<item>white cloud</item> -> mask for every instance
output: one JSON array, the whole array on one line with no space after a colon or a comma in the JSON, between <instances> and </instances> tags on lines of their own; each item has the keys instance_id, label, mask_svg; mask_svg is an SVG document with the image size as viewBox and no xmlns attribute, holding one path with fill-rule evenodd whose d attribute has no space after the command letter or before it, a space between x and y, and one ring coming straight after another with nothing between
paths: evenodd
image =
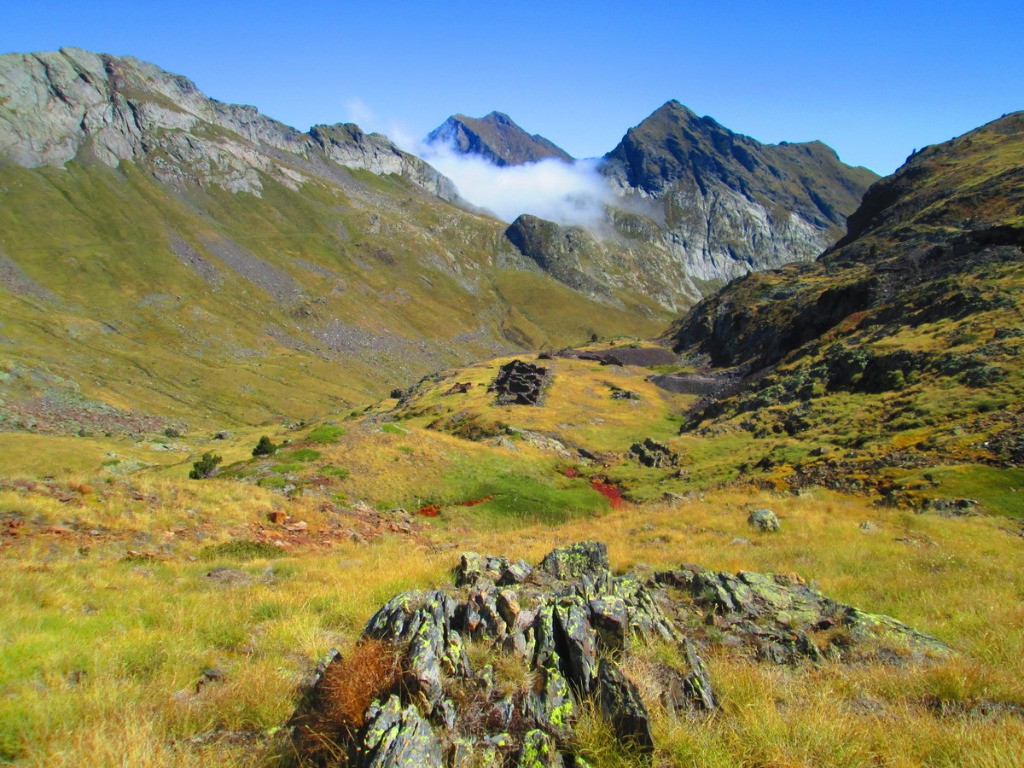
<instances>
[{"instance_id":1,"label":"white cloud","mask_svg":"<svg viewBox=\"0 0 1024 768\"><path fill-rule=\"evenodd\" d=\"M614 195L606 181L597 170L597 160L582 160L571 164L553 158L526 165L499 167L479 156L460 154L445 144L419 145L417 153L439 171L452 179L464 199L477 206L488 210L509 223L521 214L530 214L563 224L598 227L603 220L603 205L614 201Z\"/></svg>"},{"instance_id":2,"label":"white cloud","mask_svg":"<svg viewBox=\"0 0 1024 768\"><path fill-rule=\"evenodd\" d=\"M347 122L355 123L365 130L367 125L372 125L376 119L373 109L361 99L357 97L353 97L345 102L345 109Z\"/></svg>"}]
</instances>

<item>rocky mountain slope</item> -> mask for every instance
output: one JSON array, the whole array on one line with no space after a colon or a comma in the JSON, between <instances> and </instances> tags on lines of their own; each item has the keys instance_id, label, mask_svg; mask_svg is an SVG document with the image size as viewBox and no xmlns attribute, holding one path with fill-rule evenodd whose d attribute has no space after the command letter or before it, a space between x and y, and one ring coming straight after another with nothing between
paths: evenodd
<instances>
[{"instance_id":1,"label":"rocky mountain slope","mask_svg":"<svg viewBox=\"0 0 1024 768\"><path fill-rule=\"evenodd\" d=\"M245 107L209 100L188 80L137 60L67 49L54 53L0 56L0 336L4 360L0 375L0 425L6 428L88 433L148 431L318 414L381 394L428 371L526 346L535 347L628 329L655 331L662 311L645 297L619 294L614 308L596 304L545 275L506 241L502 223L451 204L458 194L445 177L378 134L366 134L354 125L317 126L304 134Z\"/></svg>"},{"instance_id":2,"label":"rocky mountain slope","mask_svg":"<svg viewBox=\"0 0 1024 768\"><path fill-rule=\"evenodd\" d=\"M521 165L551 158L571 162L573 158L558 146L540 135L530 135L513 121L508 115L494 111L482 118L473 118L459 114L452 116L428 135L426 140L428 144L442 143L448 145L461 154L478 155L499 166Z\"/></svg>"},{"instance_id":3,"label":"rocky mountain slope","mask_svg":"<svg viewBox=\"0 0 1024 768\"><path fill-rule=\"evenodd\" d=\"M700 117L676 101L670 101L628 132L618 146L604 157L603 173L628 196L657 201L660 219L688 272L701 279L731 278L747 272L813 258L841 235L846 216L856 208L867 186L878 177L865 168L853 168L841 163L833 150L820 142L766 145L728 130L709 117Z\"/></svg>"},{"instance_id":4,"label":"rocky mountain slope","mask_svg":"<svg viewBox=\"0 0 1024 768\"><path fill-rule=\"evenodd\" d=\"M853 449L840 460L822 455L789 468L795 482L824 478L836 482L893 482L864 470L891 466L921 470L940 465L967 463L997 467L1020 466L1023 461L1024 373L1020 363L1024 339L1024 112L1006 116L949 142L916 152L895 175L874 184L849 222L847 235L815 262L747 276L697 305L675 328L672 338L677 350L706 356L712 366L746 377L746 384L694 414L692 430L743 429L763 438L782 435ZM902 490L914 490L913 482L933 482L935 472L919 472ZM766 466L794 463L777 457L765 456ZM901 487L882 489L898 496Z\"/></svg>"},{"instance_id":5,"label":"rocky mountain slope","mask_svg":"<svg viewBox=\"0 0 1024 768\"><path fill-rule=\"evenodd\" d=\"M568 284L600 295L600 287L628 285L651 295L665 307L680 307L737 276L794 262L811 260L842 235L846 216L855 209L868 185L878 177L867 169L845 166L831 149L820 142L768 145L730 131L709 117L700 117L676 101L670 101L628 132L618 146L603 158L600 169L619 199L606 208L605 227L591 233L526 217L514 222L507 234L522 252Z\"/></svg>"}]
</instances>

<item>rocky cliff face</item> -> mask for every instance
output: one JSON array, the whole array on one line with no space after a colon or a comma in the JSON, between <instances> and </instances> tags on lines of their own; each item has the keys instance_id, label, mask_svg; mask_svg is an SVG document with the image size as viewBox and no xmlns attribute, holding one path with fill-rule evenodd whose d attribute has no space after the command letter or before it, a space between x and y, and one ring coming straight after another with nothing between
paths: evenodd
<instances>
[{"instance_id":1,"label":"rocky cliff face","mask_svg":"<svg viewBox=\"0 0 1024 768\"><path fill-rule=\"evenodd\" d=\"M542 136L529 134L520 127L507 115L497 112L493 112L482 118L471 118L461 114L452 116L428 135L427 142L431 144L439 143L450 144L458 153L478 155L499 166L520 165L551 158L572 162L571 156L559 147Z\"/></svg>"},{"instance_id":2,"label":"rocky cliff face","mask_svg":"<svg viewBox=\"0 0 1024 768\"><path fill-rule=\"evenodd\" d=\"M306 178L330 178L339 172L333 165L401 176L428 192L450 200L457 196L454 186L423 161L398 149L390 140L378 134L367 135L353 125L318 126L307 135L260 114L255 107L224 104L205 97L191 81L130 57L115 57L67 47L58 52L0 56L0 155L23 167L60 166L74 159L93 159L114 168L123 160L146 164L162 181L181 182L187 178L231 190L261 194L260 172L292 187Z\"/></svg>"}]
</instances>

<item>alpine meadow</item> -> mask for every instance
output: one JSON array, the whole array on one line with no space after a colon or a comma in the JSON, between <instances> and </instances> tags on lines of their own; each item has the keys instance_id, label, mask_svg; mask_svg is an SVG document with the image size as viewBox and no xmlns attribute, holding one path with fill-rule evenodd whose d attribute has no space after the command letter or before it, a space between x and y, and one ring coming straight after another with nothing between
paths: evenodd
<instances>
[{"instance_id":1,"label":"alpine meadow","mask_svg":"<svg viewBox=\"0 0 1024 768\"><path fill-rule=\"evenodd\" d=\"M417 141L344 122L297 130L250 107L209 98L192 80L137 58L68 47L53 52L0 54L0 742L0 765L61 767L442 768L1020 767L1024 738L1024 112L1009 112L949 140L918 148L888 177L848 163L823 141L761 142L673 100L652 103L602 156L582 158L495 110L480 118L455 113Z\"/></svg>"}]
</instances>

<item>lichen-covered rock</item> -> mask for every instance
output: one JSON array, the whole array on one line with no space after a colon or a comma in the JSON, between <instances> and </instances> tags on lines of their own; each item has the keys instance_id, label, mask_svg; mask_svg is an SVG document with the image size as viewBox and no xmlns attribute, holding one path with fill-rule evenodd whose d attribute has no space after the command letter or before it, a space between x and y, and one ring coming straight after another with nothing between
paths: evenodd
<instances>
[{"instance_id":1,"label":"lichen-covered rock","mask_svg":"<svg viewBox=\"0 0 1024 768\"><path fill-rule=\"evenodd\" d=\"M556 749L552 739L543 731L539 729L530 730L525 736L518 757L518 768L550 768L563 765L560 756Z\"/></svg>"},{"instance_id":2,"label":"lichen-covered rock","mask_svg":"<svg viewBox=\"0 0 1024 768\"><path fill-rule=\"evenodd\" d=\"M777 516L772 510L766 509L756 509L749 514L748 519L748 523L761 532L774 532L781 530L781 524Z\"/></svg>"},{"instance_id":3,"label":"lichen-covered rock","mask_svg":"<svg viewBox=\"0 0 1024 768\"><path fill-rule=\"evenodd\" d=\"M607 659L602 659L599 665L598 676L598 685L601 710L610 723L617 739L644 752L653 752L654 744L648 713L635 684L626 677L615 663Z\"/></svg>"},{"instance_id":4,"label":"lichen-covered rock","mask_svg":"<svg viewBox=\"0 0 1024 768\"><path fill-rule=\"evenodd\" d=\"M752 648L761 659L775 663L790 663L799 659L821 660L826 657L841 657L856 650L856 642L871 641L892 642L906 648L911 655L946 654L950 649L938 639L913 629L891 617L867 614L852 607L837 603L793 576L742 572L736 574L716 573L691 565L684 565L679 570L657 573L654 578L659 583L679 589L692 597L694 606L703 612L705 620L714 619L716 631L727 633L734 642Z\"/></svg>"},{"instance_id":5,"label":"lichen-covered rock","mask_svg":"<svg viewBox=\"0 0 1024 768\"><path fill-rule=\"evenodd\" d=\"M456 571L457 590L411 591L392 598L369 620L363 637L380 640L401 654L400 682L390 684L366 713L366 728L348 736L340 751L358 757L357 765L413 765L396 761L411 755L429 765L443 753L449 765L582 765L578 756L567 753L579 715L591 702L608 719L616 738L647 757L654 749L648 706L618 662L638 654L661 683L660 699L671 716L708 713L719 708L712 681L699 650L716 641L747 655L770 663L821 662L849 659L860 644L869 649L877 642L907 647L907 658L946 651L942 643L891 618L868 614L832 601L796 577L748 572L716 573L690 564L673 571L612 574L604 543L581 542L551 551L535 568L504 558L465 552ZM316 709L322 698L307 695L292 721L297 752L315 741ZM675 648L676 659L651 661L648 646ZM477 665L471 665L464 642L473 642Z\"/></svg>"},{"instance_id":6,"label":"lichen-covered rock","mask_svg":"<svg viewBox=\"0 0 1024 768\"><path fill-rule=\"evenodd\" d=\"M470 668L461 637L452 624L456 609L456 602L443 591L425 593L414 591L394 597L373 616L364 631L364 636L407 646L405 661L409 689L420 698L428 714L444 695L443 679L447 677L470 677Z\"/></svg>"},{"instance_id":7,"label":"lichen-covered rock","mask_svg":"<svg viewBox=\"0 0 1024 768\"><path fill-rule=\"evenodd\" d=\"M357 765L362 768L439 768L443 765L441 745L430 726L420 715L416 707L411 704L403 708L398 696L391 696L383 706L373 705L369 710L362 742L362 748Z\"/></svg>"},{"instance_id":8,"label":"lichen-covered rock","mask_svg":"<svg viewBox=\"0 0 1024 768\"><path fill-rule=\"evenodd\" d=\"M600 579L608 574L609 565L606 545L602 542L582 542L554 550L544 557L539 565L538 569L560 580L581 579L585 578Z\"/></svg>"}]
</instances>

